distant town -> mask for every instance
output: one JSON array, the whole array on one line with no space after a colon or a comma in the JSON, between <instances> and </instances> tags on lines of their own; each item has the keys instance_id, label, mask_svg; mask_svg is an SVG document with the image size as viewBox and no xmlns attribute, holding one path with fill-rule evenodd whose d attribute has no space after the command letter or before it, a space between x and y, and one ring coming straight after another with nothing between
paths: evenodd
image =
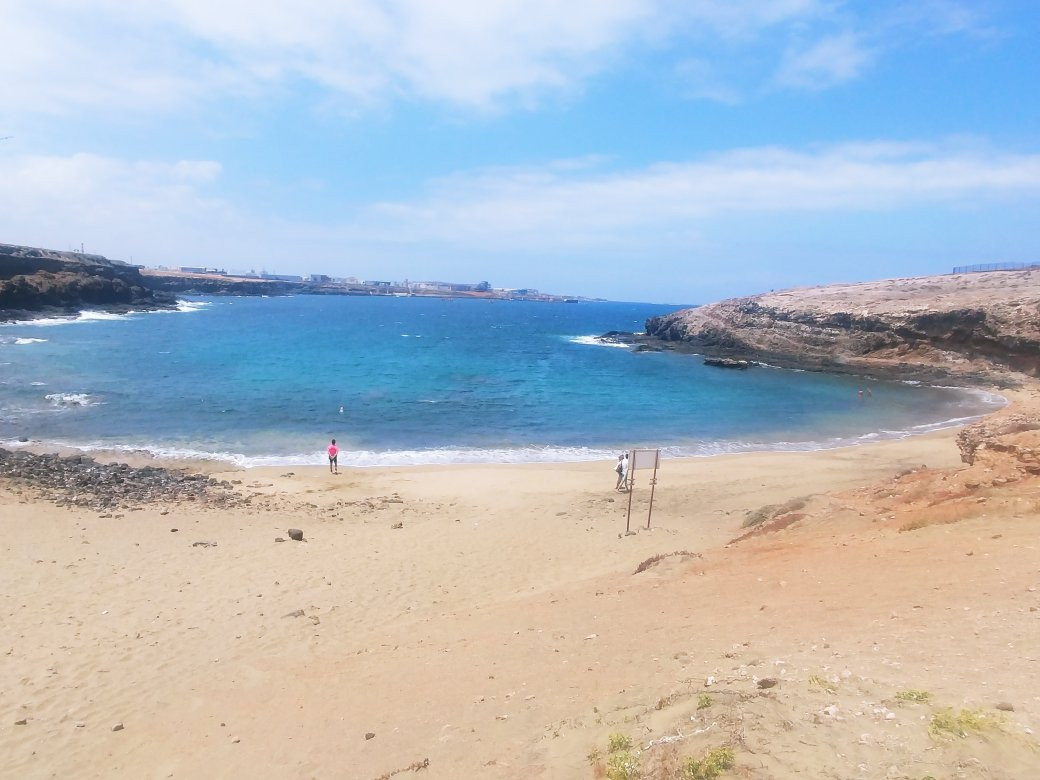
<instances>
[{"instance_id":1,"label":"distant town","mask_svg":"<svg viewBox=\"0 0 1040 780\"><path fill-rule=\"evenodd\" d=\"M309 294L415 296L453 298L475 298L561 302L574 302L598 300L586 297L545 293L533 288L495 288L488 281L470 282L425 281L407 280L397 281L361 279L353 277L335 277L324 274L297 275L269 273L265 271L232 272L219 268L197 266L159 267L151 268L138 266L145 277L160 277L186 292L194 288L205 293L223 291L229 294L248 294L248 287L274 285L282 292L296 291Z\"/></svg>"}]
</instances>

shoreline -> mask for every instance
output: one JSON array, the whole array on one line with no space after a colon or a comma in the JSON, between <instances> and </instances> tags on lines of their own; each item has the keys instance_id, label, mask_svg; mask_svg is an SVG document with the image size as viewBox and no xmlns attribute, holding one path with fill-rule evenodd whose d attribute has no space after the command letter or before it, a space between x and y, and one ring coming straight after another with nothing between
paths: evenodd
<instances>
[{"instance_id":1,"label":"shoreline","mask_svg":"<svg viewBox=\"0 0 1040 780\"><path fill-rule=\"evenodd\" d=\"M701 443L708 451L689 452L689 445L665 445L660 447L662 460L672 461L695 460L729 455L825 451L905 439L941 431L958 429L1008 409L1014 397L1023 397L1022 390L993 386L935 386L939 389L947 389L977 396L981 402L994 405L990 410L971 415L915 425L901 430L882 430L828 439L768 442L740 442L730 441ZM556 465L603 462L614 459L621 448L570 448L546 446L529 446L520 448L441 448L429 450L397 450L378 452L363 450L341 450L341 466L352 469L444 467L478 465ZM183 456L170 455L162 449L152 450L131 445L81 445L28 439L0 442L1 448L38 454L83 455L105 463L124 462L134 465L155 465L172 469L189 469L207 473L268 468L303 468L323 464L324 452L318 451L306 458L300 454L248 456L232 453L189 452ZM570 457L544 457L545 451L578 453ZM513 460L518 453L527 455Z\"/></svg>"}]
</instances>

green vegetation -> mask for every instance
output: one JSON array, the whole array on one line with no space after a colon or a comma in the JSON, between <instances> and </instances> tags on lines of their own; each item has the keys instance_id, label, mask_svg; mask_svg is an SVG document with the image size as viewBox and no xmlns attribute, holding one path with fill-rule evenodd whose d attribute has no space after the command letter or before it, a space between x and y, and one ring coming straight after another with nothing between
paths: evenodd
<instances>
[{"instance_id":1,"label":"green vegetation","mask_svg":"<svg viewBox=\"0 0 1040 780\"><path fill-rule=\"evenodd\" d=\"M628 736L615 731L608 736L608 751L610 755L607 761L606 772L608 780L634 780L640 776L640 761L637 753L632 752L633 741Z\"/></svg>"},{"instance_id":2,"label":"green vegetation","mask_svg":"<svg viewBox=\"0 0 1040 780\"><path fill-rule=\"evenodd\" d=\"M904 691L900 691L895 694L895 699L903 701L925 703L929 702L932 698L931 692L914 689L909 689Z\"/></svg>"},{"instance_id":3,"label":"green vegetation","mask_svg":"<svg viewBox=\"0 0 1040 780\"><path fill-rule=\"evenodd\" d=\"M981 709L967 709L956 712L951 707L933 714L928 728L934 737L948 736L966 737L972 734L977 734L1000 727L1003 719Z\"/></svg>"},{"instance_id":4,"label":"green vegetation","mask_svg":"<svg viewBox=\"0 0 1040 780\"><path fill-rule=\"evenodd\" d=\"M634 754L631 751L625 750L620 752L612 754L608 759L606 771L608 780L634 780L640 776L640 764L638 755Z\"/></svg>"},{"instance_id":5,"label":"green vegetation","mask_svg":"<svg viewBox=\"0 0 1040 780\"><path fill-rule=\"evenodd\" d=\"M713 699L710 695L706 694L702 694L699 696L697 708L698 710L710 708L713 704Z\"/></svg>"},{"instance_id":6,"label":"green vegetation","mask_svg":"<svg viewBox=\"0 0 1040 780\"><path fill-rule=\"evenodd\" d=\"M837 685L818 675L811 675L808 679L809 685L812 686L818 687L830 693L835 693L838 689Z\"/></svg>"},{"instance_id":7,"label":"green vegetation","mask_svg":"<svg viewBox=\"0 0 1040 780\"><path fill-rule=\"evenodd\" d=\"M720 747L709 751L700 759L688 758L681 768L680 780L714 780L724 771L732 767L735 760L735 755L733 749L729 747Z\"/></svg>"}]
</instances>

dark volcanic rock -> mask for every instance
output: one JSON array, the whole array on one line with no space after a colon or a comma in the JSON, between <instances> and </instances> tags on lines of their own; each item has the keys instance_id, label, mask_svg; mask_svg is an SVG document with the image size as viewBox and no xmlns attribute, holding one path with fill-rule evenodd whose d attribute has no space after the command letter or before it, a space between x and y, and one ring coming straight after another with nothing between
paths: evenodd
<instances>
[{"instance_id":1,"label":"dark volcanic rock","mask_svg":"<svg viewBox=\"0 0 1040 780\"><path fill-rule=\"evenodd\" d=\"M175 296L149 289L136 266L93 255L0 244L0 321L75 314L87 307L115 312L175 308Z\"/></svg>"},{"instance_id":2,"label":"dark volcanic rock","mask_svg":"<svg viewBox=\"0 0 1040 780\"><path fill-rule=\"evenodd\" d=\"M133 468L125 464L101 464L86 456L61 457L53 454L38 455L26 452L16 452L0 449L0 477L36 489L43 498L64 506L80 506L99 511L114 508L131 508L140 504L186 501L195 501L213 505L224 506L237 502L237 496L222 484L206 476L154 467Z\"/></svg>"},{"instance_id":3,"label":"dark volcanic rock","mask_svg":"<svg viewBox=\"0 0 1040 780\"><path fill-rule=\"evenodd\" d=\"M706 365L716 367L732 369L746 370L755 364L751 361L726 358L705 358L703 362Z\"/></svg>"}]
</instances>

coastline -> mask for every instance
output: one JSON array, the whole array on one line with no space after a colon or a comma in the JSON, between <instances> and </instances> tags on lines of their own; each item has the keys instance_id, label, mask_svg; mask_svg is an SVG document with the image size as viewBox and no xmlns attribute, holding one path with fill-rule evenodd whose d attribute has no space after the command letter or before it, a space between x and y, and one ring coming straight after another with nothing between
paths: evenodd
<instances>
[{"instance_id":1,"label":"coastline","mask_svg":"<svg viewBox=\"0 0 1040 780\"><path fill-rule=\"evenodd\" d=\"M615 493L612 461L348 467L335 476L323 464L248 468L109 453L115 461L205 475L208 489L147 472L161 486L140 496L129 471L97 469L91 484L0 477L0 608L6 631L0 665L0 775L350 777L596 778L606 776L611 742L627 737L645 780L675 777L683 762L723 746L734 750L733 777L1030 777L1040 749L1040 586L1036 566L1040 486L1040 381L1005 370L995 386L1008 405L967 425L833 449L737 453L663 460L652 495L648 472L637 472L633 494Z\"/></svg>"},{"instance_id":2,"label":"coastline","mask_svg":"<svg viewBox=\"0 0 1040 780\"><path fill-rule=\"evenodd\" d=\"M39 454L84 455L105 463L125 462L133 466L151 465L174 469L183 468L206 473L264 468L303 468L324 462L324 450L286 455L229 453L102 443L91 444L27 439L0 442L2 448ZM990 408L969 415L913 425L903 429L870 431L842 436L790 441L716 441L687 445L660 445L661 457L669 462L750 453L826 451L918 436L968 425L1007 408L1010 397L1026 397L1008 386L981 385L933 386L973 395ZM345 468L361 469L442 466L447 467L486 464L562 464L612 461L623 448L530 446L514 448L441 448L424 450L374 451L343 449L339 460ZM910 384L920 384L914 380L905 380Z\"/></svg>"}]
</instances>

